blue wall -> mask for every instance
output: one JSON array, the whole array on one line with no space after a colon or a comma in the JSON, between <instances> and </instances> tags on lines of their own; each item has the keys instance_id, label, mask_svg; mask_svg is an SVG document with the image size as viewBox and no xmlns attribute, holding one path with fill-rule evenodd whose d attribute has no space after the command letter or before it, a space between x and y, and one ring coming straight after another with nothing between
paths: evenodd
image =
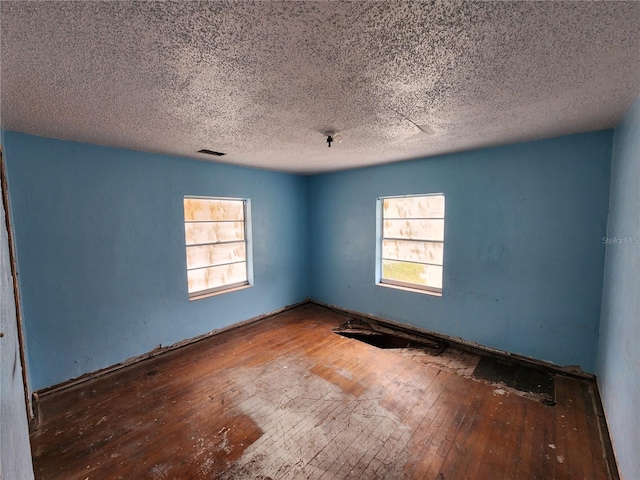
<instances>
[{"instance_id":1,"label":"blue wall","mask_svg":"<svg viewBox=\"0 0 640 480\"><path fill-rule=\"evenodd\" d=\"M604 257L602 238L606 232L612 131L591 133L317 176L310 179L312 272L311 297L323 302L414 325L418 327L562 365L578 364L586 371L594 372L597 349ZM442 298L374 285L376 198L380 196L443 192L446 196L444 281Z\"/></svg>"},{"instance_id":2,"label":"blue wall","mask_svg":"<svg viewBox=\"0 0 640 480\"><path fill-rule=\"evenodd\" d=\"M5 131L5 147L14 222L31 385L34 391L122 361L128 358L256 316L304 300L308 294L307 177L297 176L43 138ZM183 203L184 194L242 197L251 198L253 219L254 287L189 303L186 288Z\"/></svg>"},{"instance_id":3,"label":"blue wall","mask_svg":"<svg viewBox=\"0 0 640 480\"><path fill-rule=\"evenodd\" d=\"M0 332L4 333L0 339L0 423L1 427L0 442L0 478L27 480L34 478L32 464L22 372L21 360L19 350L18 331L9 248L8 237L5 221L5 211L3 202L0 198Z\"/></svg>"},{"instance_id":4,"label":"blue wall","mask_svg":"<svg viewBox=\"0 0 640 480\"><path fill-rule=\"evenodd\" d=\"M562 365L578 364L586 371L595 372L604 259L612 131L604 131L323 175L309 178L5 132L5 144L13 206L31 382L36 390L165 346L300 301L308 297ZM433 192L445 192L447 203L444 292L442 298L375 286L375 212L377 196ZM194 302L187 301L182 202L184 194L247 197L252 198L255 287Z\"/></svg>"},{"instance_id":5,"label":"blue wall","mask_svg":"<svg viewBox=\"0 0 640 480\"><path fill-rule=\"evenodd\" d=\"M638 97L614 134L609 222L607 236L606 256L602 313L600 329L600 344L597 370L599 387L620 471L626 479L640 479L640 458L637 453L640 442L640 355L640 129L640 97Z\"/></svg>"}]
</instances>

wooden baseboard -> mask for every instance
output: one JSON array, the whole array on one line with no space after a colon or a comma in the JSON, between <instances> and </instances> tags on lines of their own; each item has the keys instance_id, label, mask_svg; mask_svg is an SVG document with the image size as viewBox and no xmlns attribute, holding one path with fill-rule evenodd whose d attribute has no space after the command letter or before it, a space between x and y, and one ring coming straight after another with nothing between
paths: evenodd
<instances>
[{"instance_id":1,"label":"wooden baseboard","mask_svg":"<svg viewBox=\"0 0 640 480\"><path fill-rule=\"evenodd\" d=\"M500 388L493 382L475 381L468 376L480 357L462 352L443 352L443 358L428 353L384 350L338 334L336 327L358 326L360 321L310 303L268 319L213 337L191 346L49 397L41 402L42 424L31 437L35 469L41 478L65 480L72 478L147 478L163 470L175 478L265 478L277 471L305 477L319 471L358 478L413 476L426 478L487 480L498 470L507 479L523 473L530 478L571 478L573 472L582 472L581 478L610 480L600 440L590 381L555 376L560 395L556 406L539 404Z\"/></svg>"},{"instance_id":2,"label":"wooden baseboard","mask_svg":"<svg viewBox=\"0 0 640 480\"><path fill-rule=\"evenodd\" d=\"M348 309L308 298L301 302L278 309L201 335L181 341L166 347L161 347L111 366L73 378L55 385L33 392L32 398L33 414L29 425L31 431L37 429L40 417L39 412L39 400L45 397L128 368L150 359L169 353L194 344L216 335L264 320L306 304L311 303L332 311L351 319L362 319L389 328L430 338L444 342L458 349L475 354L508 359L527 366L546 369L554 373L589 381L593 383L595 402L594 408L598 415L599 431L602 443L606 452L608 466L611 480L620 480L599 393L597 383L594 375L571 369L535 359L488 347L456 337L452 337L423 329L414 326Z\"/></svg>"},{"instance_id":3,"label":"wooden baseboard","mask_svg":"<svg viewBox=\"0 0 640 480\"><path fill-rule=\"evenodd\" d=\"M598 422L598 429L602 445L605 452L605 457L609 471L609 476L611 480L619 480L621 479L618 468L614 450L607 424L606 416L599 391L599 386L597 380L594 384L593 407L595 411Z\"/></svg>"},{"instance_id":4,"label":"wooden baseboard","mask_svg":"<svg viewBox=\"0 0 640 480\"><path fill-rule=\"evenodd\" d=\"M68 389L78 385L110 374L132 366L149 359L189 346L213 336L267 319L276 315L295 308L310 302L309 297L303 301L263 314L233 324L198 336L180 341L165 347L159 347L151 351L138 356L132 357L120 363L76 377L54 385L35 391L32 395L34 409L37 413L37 404L39 400L45 397ZM37 427L37 421L38 415L35 415L35 422Z\"/></svg>"},{"instance_id":5,"label":"wooden baseboard","mask_svg":"<svg viewBox=\"0 0 640 480\"><path fill-rule=\"evenodd\" d=\"M432 331L416 327L412 325L367 314L312 299L309 302L350 318L357 318L402 331L419 335L448 343L458 349L471 353L499 358L508 359L529 367L548 370L554 373L576 378L589 380L595 382L595 375L581 371L577 366L567 366L563 367L552 363L486 346L458 337L452 337Z\"/></svg>"},{"instance_id":6,"label":"wooden baseboard","mask_svg":"<svg viewBox=\"0 0 640 480\"><path fill-rule=\"evenodd\" d=\"M562 367L551 363L485 346L456 337L452 337L423 329L407 324L363 313L311 299L309 302L335 312L351 319L363 319L372 323L446 342L455 348L479 355L488 355L499 358L505 358L527 366L538 368L543 368L553 373L589 382L594 392L593 399L594 403L593 407L598 419L598 430L605 455L610 480L620 480L619 473L602 403L596 376L576 369L572 367Z\"/></svg>"}]
</instances>

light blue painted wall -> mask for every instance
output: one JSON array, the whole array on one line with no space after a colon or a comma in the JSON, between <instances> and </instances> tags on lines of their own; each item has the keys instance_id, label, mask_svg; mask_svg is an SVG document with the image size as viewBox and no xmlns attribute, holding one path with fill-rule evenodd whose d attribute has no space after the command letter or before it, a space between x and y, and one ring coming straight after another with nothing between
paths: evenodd
<instances>
[{"instance_id":1,"label":"light blue painted wall","mask_svg":"<svg viewBox=\"0 0 640 480\"><path fill-rule=\"evenodd\" d=\"M34 391L153 350L158 345L166 346L304 300L308 294L307 177L284 174L51 139L5 131L5 148L13 213L31 386ZM251 198L253 217L254 287L197 301L187 300L182 199L185 194Z\"/></svg>"},{"instance_id":2,"label":"light blue painted wall","mask_svg":"<svg viewBox=\"0 0 640 480\"><path fill-rule=\"evenodd\" d=\"M608 243L606 247L603 299L597 372L599 388L620 471L627 480L640 479L640 458L638 454L640 442L640 214L640 97L638 97L614 133L609 223L607 233Z\"/></svg>"},{"instance_id":3,"label":"light blue painted wall","mask_svg":"<svg viewBox=\"0 0 640 480\"><path fill-rule=\"evenodd\" d=\"M22 367L19 350L18 333L9 250L8 237L5 221L5 212L3 203L0 198L0 331L3 335L0 339L0 423L1 427L0 440L0 478L28 480L34 478L32 465L22 373Z\"/></svg>"},{"instance_id":4,"label":"light blue painted wall","mask_svg":"<svg viewBox=\"0 0 640 480\"><path fill-rule=\"evenodd\" d=\"M597 349L604 255L602 240L606 230L612 131L603 131L368 168L317 176L310 179L312 228L311 298L330 304L414 325L418 327L562 365L577 364L585 371L594 372ZM444 292L442 298L376 286L374 282L376 198L381 196L441 192L446 195L445 255Z\"/></svg>"},{"instance_id":5,"label":"light blue painted wall","mask_svg":"<svg viewBox=\"0 0 640 480\"><path fill-rule=\"evenodd\" d=\"M559 364L579 364L585 371L595 371L604 254L612 134L611 130L306 178L6 132L6 146L17 241L32 389L39 389L167 345L303 300L308 295L317 300L411 324L434 331ZM182 223L182 196L186 194L244 197L252 198L256 287L195 302L187 302ZM377 196L444 191L447 197L444 297L440 298L374 286L375 208Z\"/></svg>"}]
</instances>

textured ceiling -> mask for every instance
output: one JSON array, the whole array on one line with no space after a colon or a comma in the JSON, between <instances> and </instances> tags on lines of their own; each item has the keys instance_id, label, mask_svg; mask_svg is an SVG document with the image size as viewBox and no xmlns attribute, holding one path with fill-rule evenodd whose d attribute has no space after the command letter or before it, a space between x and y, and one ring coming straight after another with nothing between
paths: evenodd
<instances>
[{"instance_id":1,"label":"textured ceiling","mask_svg":"<svg viewBox=\"0 0 640 480\"><path fill-rule=\"evenodd\" d=\"M640 91L640 2L287 2L263 2L1 1L0 6L2 128L44 136L292 172L311 173L364 166L469 149L614 127ZM343 142L328 148L321 131L339 130ZM228 153L223 157L209 157L195 152L204 148Z\"/></svg>"}]
</instances>

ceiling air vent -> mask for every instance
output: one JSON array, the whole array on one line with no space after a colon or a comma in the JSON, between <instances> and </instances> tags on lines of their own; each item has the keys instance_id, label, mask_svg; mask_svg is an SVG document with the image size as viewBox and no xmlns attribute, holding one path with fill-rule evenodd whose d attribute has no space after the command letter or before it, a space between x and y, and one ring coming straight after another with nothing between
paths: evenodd
<instances>
[{"instance_id":1,"label":"ceiling air vent","mask_svg":"<svg viewBox=\"0 0 640 480\"><path fill-rule=\"evenodd\" d=\"M200 153L216 156L222 156L226 155L225 153L221 152L214 151L206 149L202 149L197 152Z\"/></svg>"}]
</instances>

